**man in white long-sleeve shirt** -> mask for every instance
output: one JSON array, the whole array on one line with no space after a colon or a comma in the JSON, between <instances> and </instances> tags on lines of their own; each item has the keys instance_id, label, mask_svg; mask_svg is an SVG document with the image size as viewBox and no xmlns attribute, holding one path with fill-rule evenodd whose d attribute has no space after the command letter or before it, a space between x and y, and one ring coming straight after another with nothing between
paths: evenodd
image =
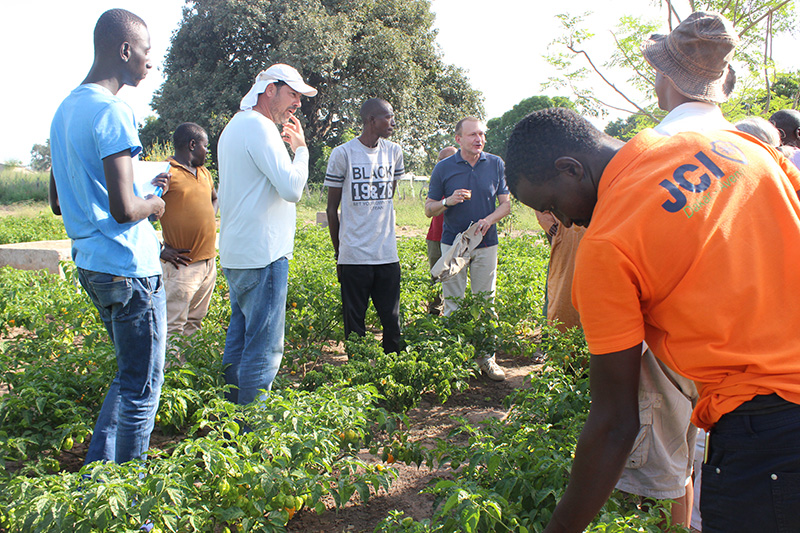
<instances>
[{"instance_id":1,"label":"man in white long-sleeve shirt","mask_svg":"<svg viewBox=\"0 0 800 533\"><path fill-rule=\"evenodd\" d=\"M295 206L307 181L309 155L302 128L293 113L300 107L300 95L315 96L318 91L306 84L296 69L284 64L277 64L259 73L253 86L240 103L241 111L234 116L223 131L218 144L220 185L219 202L221 212L220 259L229 287L231 314L223 358L226 384L233 385L227 398L237 404L248 404L270 390L282 360L289 259L293 250L296 217ZM283 142L288 142L294 154L293 161Z\"/></svg>"}]
</instances>

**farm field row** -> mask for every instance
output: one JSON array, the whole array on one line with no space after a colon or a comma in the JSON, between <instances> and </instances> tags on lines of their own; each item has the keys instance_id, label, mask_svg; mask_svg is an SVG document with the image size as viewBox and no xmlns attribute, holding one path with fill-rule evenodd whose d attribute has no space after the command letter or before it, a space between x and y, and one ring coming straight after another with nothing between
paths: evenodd
<instances>
[{"instance_id":1,"label":"farm field row","mask_svg":"<svg viewBox=\"0 0 800 533\"><path fill-rule=\"evenodd\" d=\"M548 249L536 235L501 236L496 313L479 297L466 296L460 311L445 319L426 313L434 290L428 279L424 236L401 237L403 352L386 356L373 336L345 342L342 336L338 284L327 230L301 222L290 270L285 358L274 390L266 403L240 408L223 400L221 354L229 313L225 278L220 274L212 305L201 332L178 347L187 363L168 367L151 452L146 462L80 466L103 395L115 370L113 349L90 301L76 283L75 271L67 266L66 278L0 268L0 377L5 391L0 400L0 531L134 531L147 519L160 531L541 531L567 482L571 455L589 404L585 344L579 333L561 335L541 325ZM660 507L644 512L622 497L611 498L592 531L658 530ZM474 354L496 350L499 360L517 369L517 387L498 387L479 378ZM391 505L398 486L414 490L402 511ZM530 356L545 352L549 360L527 378ZM409 476L432 484L419 496L419 484L402 482ZM37 225L38 217L17 219L17 226ZM379 331L377 315L370 307L368 325ZM243 423L254 430L243 434Z\"/></svg>"}]
</instances>

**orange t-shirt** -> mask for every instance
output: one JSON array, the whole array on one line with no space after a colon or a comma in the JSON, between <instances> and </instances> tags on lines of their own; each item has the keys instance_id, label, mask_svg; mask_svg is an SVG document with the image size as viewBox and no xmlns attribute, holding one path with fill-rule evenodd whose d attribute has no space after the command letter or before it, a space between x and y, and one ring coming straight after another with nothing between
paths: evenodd
<instances>
[{"instance_id":1,"label":"orange t-shirt","mask_svg":"<svg viewBox=\"0 0 800 533\"><path fill-rule=\"evenodd\" d=\"M197 168L197 177L170 157L172 175L169 188L163 198L166 205L164 214L160 220L164 242L175 248L191 249L189 256L194 261L204 260L216 257L216 216L212 201L213 178L208 170L202 166Z\"/></svg>"},{"instance_id":2,"label":"orange t-shirt","mask_svg":"<svg viewBox=\"0 0 800 533\"><path fill-rule=\"evenodd\" d=\"M667 138L647 129L627 143L608 164L599 182L597 206L578 250L573 291L591 354L601 355L627 349L645 340L656 356L679 373L697 382L700 398L692 416L697 427L710 428L720 417L757 395L776 393L792 403L800 403L800 303L800 202L796 191L800 188L800 173L786 158L747 135L731 132L684 133Z\"/></svg>"}]
</instances>

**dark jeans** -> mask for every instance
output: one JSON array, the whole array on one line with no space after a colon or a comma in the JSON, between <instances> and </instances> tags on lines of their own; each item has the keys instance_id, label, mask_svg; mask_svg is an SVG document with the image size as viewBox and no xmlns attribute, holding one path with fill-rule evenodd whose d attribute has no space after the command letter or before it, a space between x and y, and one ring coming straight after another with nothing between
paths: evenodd
<instances>
[{"instance_id":1,"label":"dark jeans","mask_svg":"<svg viewBox=\"0 0 800 533\"><path fill-rule=\"evenodd\" d=\"M700 507L704 533L800 532L800 405L788 403L771 394L770 396L758 396L731 413L724 415L711 431L708 461L702 466L702 478ZM765 404L769 412L758 414L745 414L750 408Z\"/></svg>"},{"instance_id":2,"label":"dark jeans","mask_svg":"<svg viewBox=\"0 0 800 533\"><path fill-rule=\"evenodd\" d=\"M118 370L104 399L85 459L85 465L97 461L125 462L142 457L149 447L150 436L153 429L161 392L167 332L166 327L166 298L161 276L141 278L127 278L78 268L79 280L96 307L114 345Z\"/></svg>"},{"instance_id":3,"label":"dark jeans","mask_svg":"<svg viewBox=\"0 0 800 533\"><path fill-rule=\"evenodd\" d=\"M399 352L401 335L399 317L400 285L400 263L375 265L340 265L340 278L344 320L344 329L346 338L353 332L360 336L365 336L365 317L370 298L371 298L380 319L383 329L383 348L385 353Z\"/></svg>"}]
</instances>

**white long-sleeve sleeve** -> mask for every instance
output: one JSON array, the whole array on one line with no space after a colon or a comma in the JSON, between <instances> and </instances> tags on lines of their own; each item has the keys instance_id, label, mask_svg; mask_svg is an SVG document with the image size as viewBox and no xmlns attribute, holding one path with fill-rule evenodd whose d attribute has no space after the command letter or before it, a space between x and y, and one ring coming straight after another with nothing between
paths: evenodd
<instances>
[{"instance_id":1,"label":"white long-sleeve sleeve","mask_svg":"<svg viewBox=\"0 0 800 533\"><path fill-rule=\"evenodd\" d=\"M296 222L295 203L300 199L308 178L309 151L304 147L299 148L292 160L275 124L258 112L250 110L237 113L231 120L221 135L218 146L219 175L220 179L219 200L221 215L220 244L220 259L223 267L236 269L261 268L284 256L292 256Z\"/></svg>"}]
</instances>

